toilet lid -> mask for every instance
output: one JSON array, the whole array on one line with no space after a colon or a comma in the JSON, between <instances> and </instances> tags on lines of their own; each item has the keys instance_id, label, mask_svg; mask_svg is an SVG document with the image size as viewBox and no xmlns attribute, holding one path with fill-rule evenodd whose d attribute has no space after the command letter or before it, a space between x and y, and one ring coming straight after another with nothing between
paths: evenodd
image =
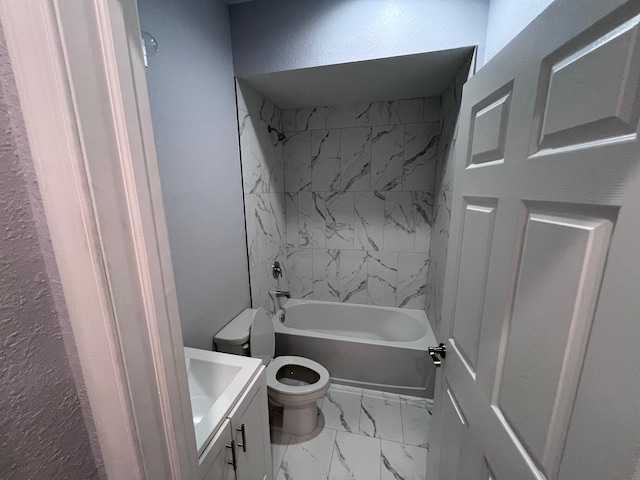
<instances>
[{"instance_id":1,"label":"toilet lid","mask_svg":"<svg viewBox=\"0 0 640 480\"><path fill-rule=\"evenodd\" d=\"M251 356L262 360L264 365L268 365L273 358L275 351L275 334L271 319L267 313L263 308L259 308L256 312L253 321L250 334L250 340Z\"/></svg>"}]
</instances>

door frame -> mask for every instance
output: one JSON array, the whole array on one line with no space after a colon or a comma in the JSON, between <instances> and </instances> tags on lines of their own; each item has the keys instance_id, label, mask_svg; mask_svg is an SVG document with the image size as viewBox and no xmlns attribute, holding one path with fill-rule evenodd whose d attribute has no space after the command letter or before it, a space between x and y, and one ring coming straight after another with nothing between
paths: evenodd
<instances>
[{"instance_id":1,"label":"door frame","mask_svg":"<svg viewBox=\"0 0 640 480\"><path fill-rule=\"evenodd\" d=\"M83 410L98 466L109 479L195 479L197 456L177 302L143 62L136 0L0 0L0 21L4 31L54 253L69 316L69 329L63 329L64 341L74 347L75 380L87 401Z\"/></svg>"}]
</instances>

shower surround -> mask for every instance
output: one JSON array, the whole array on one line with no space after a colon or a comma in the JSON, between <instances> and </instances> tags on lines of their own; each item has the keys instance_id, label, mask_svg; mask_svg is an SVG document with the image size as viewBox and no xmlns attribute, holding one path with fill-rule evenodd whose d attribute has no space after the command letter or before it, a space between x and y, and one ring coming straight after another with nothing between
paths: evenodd
<instances>
[{"instance_id":1,"label":"shower surround","mask_svg":"<svg viewBox=\"0 0 640 480\"><path fill-rule=\"evenodd\" d=\"M430 256L427 279L427 293L426 312L436 337L440 340L439 329L442 317L443 290L451 216L451 203L454 181L454 174L455 148L458 123L458 118L461 102L463 85L472 74L473 59L471 55L458 71L449 87L442 93L441 100L440 137L437 154L433 217L429 256Z\"/></svg>"},{"instance_id":2,"label":"shower surround","mask_svg":"<svg viewBox=\"0 0 640 480\"><path fill-rule=\"evenodd\" d=\"M239 123L252 304L274 312L279 302L268 292L287 288L295 298L425 309L433 326L437 327L441 314L441 287L443 282L450 207L448 203L453 181L449 167L461 86L469 69L468 61L442 96L334 106L322 106L283 111L246 82L237 81ZM277 280L271 275L271 266L278 259L285 272L284 278ZM268 133L268 125L285 133L286 139L279 142L276 133Z\"/></svg>"},{"instance_id":3,"label":"shower surround","mask_svg":"<svg viewBox=\"0 0 640 480\"><path fill-rule=\"evenodd\" d=\"M439 126L439 97L286 110L282 113L285 136L284 148L287 273L292 297L297 298L423 309L425 305L426 282Z\"/></svg>"},{"instance_id":4,"label":"shower surround","mask_svg":"<svg viewBox=\"0 0 640 480\"><path fill-rule=\"evenodd\" d=\"M262 307L271 312L276 310L275 299L268 293L279 288L287 289L286 278L274 279L270 269L276 259L284 266L286 261L283 144L278 142L277 135L268 131L269 126L282 131L282 110L276 106L245 82L237 81L236 86L244 202L252 307Z\"/></svg>"}]
</instances>

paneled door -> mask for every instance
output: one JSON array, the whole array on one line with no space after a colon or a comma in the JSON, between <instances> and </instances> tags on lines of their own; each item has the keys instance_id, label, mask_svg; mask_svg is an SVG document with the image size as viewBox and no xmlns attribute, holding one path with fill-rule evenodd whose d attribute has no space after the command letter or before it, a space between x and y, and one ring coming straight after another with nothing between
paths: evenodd
<instances>
[{"instance_id":1,"label":"paneled door","mask_svg":"<svg viewBox=\"0 0 640 480\"><path fill-rule=\"evenodd\" d=\"M456 175L440 337L448 349L437 379L433 434L428 462L428 480L640 479L640 151L638 141L638 116L640 104L640 2L619 0L557 0L465 85L456 148Z\"/></svg>"}]
</instances>

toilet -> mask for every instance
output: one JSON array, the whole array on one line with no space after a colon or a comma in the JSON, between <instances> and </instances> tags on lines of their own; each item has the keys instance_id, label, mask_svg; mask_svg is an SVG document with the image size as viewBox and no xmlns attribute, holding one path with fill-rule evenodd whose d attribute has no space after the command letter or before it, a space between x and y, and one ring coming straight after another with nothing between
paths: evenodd
<instances>
[{"instance_id":1,"label":"toilet","mask_svg":"<svg viewBox=\"0 0 640 480\"><path fill-rule=\"evenodd\" d=\"M289 434L304 436L314 431L318 424L318 414L316 401L326 393L330 383L329 373L326 368L314 361L303 357L293 356L283 356L274 358L275 348L275 334L271 318L263 308L246 309L214 336L215 349L220 352L254 356L261 359L266 368L268 395L270 404L283 407L282 431Z\"/></svg>"}]
</instances>

